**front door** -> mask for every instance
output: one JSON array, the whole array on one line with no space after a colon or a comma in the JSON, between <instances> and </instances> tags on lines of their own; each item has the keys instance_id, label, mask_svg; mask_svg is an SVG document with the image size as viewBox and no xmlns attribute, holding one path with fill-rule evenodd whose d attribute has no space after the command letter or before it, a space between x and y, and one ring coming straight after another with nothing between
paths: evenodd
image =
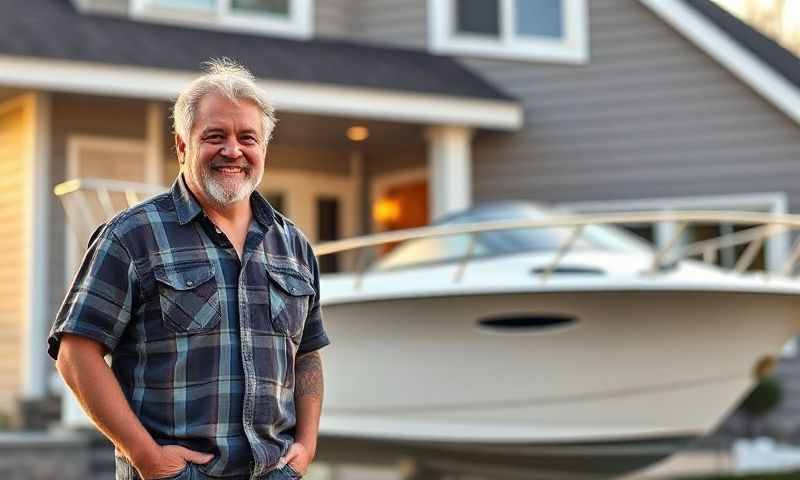
<instances>
[{"instance_id":1,"label":"front door","mask_svg":"<svg viewBox=\"0 0 800 480\"><path fill-rule=\"evenodd\" d=\"M381 231L401 230L425 226L429 223L429 189L427 179L415 179L389 184L383 191L380 197L373 206L373 218L377 225L377 229ZM383 244L379 250L381 254L386 253L396 246L396 244Z\"/></svg>"}]
</instances>

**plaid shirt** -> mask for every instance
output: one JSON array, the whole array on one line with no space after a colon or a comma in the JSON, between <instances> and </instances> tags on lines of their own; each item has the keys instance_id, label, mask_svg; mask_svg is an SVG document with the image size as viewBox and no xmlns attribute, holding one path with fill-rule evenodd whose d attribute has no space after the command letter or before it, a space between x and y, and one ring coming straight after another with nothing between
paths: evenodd
<instances>
[{"instance_id":1,"label":"plaid shirt","mask_svg":"<svg viewBox=\"0 0 800 480\"><path fill-rule=\"evenodd\" d=\"M258 478L272 470L293 441L295 423L294 392L294 364L296 355L311 352L329 344L321 319L318 264L311 248L301 232L255 192L250 198L254 219L249 228L241 261L227 237L210 222L180 175L170 190L118 215L96 232L78 273L57 316L49 337L49 354L56 359L62 333L71 333L97 340L111 351L112 369L133 411L159 444L176 444L216 455L212 461L199 469L208 476L231 478Z\"/></svg>"}]
</instances>

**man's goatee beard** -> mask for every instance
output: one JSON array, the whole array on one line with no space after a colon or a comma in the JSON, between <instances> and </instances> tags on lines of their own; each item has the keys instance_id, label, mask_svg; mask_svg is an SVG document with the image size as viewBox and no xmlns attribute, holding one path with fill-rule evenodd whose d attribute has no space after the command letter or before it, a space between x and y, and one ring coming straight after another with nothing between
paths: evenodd
<instances>
[{"instance_id":1,"label":"man's goatee beard","mask_svg":"<svg viewBox=\"0 0 800 480\"><path fill-rule=\"evenodd\" d=\"M238 184L238 188L231 189L226 187L214 177L210 170L210 167L199 167L199 174L197 179L211 200L222 206L226 206L248 198L256 189L260 183L261 177L256 178L252 176L252 168L248 169L249 174L245 176L244 180Z\"/></svg>"}]
</instances>

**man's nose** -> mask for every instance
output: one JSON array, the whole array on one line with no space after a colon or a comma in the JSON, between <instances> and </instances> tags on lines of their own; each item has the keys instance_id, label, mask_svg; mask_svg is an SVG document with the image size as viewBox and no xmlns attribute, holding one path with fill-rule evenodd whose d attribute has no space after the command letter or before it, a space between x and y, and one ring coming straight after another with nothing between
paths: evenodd
<instances>
[{"instance_id":1,"label":"man's nose","mask_svg":"<svg viewBox=\"0 0 800 480\"><path fill-rule=\"evenodd\" d=\"M241 149L239 143L234 139L227 139L223 144L219 154L228 158L239 158L241 155Z\"/></svg>"}]
</instances>

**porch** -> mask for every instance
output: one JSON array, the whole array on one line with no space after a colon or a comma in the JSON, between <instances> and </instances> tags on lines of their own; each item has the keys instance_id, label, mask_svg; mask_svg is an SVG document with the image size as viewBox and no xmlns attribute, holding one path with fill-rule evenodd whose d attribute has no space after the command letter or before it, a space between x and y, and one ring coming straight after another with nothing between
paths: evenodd
<instances>
[{"instance_id":1,"label":"porch","mask_svg":"<svg viewBox=\"0 0 800 480\"><path fill-rule=\"evenodd\" d=\"M102 178L154 184L167 188L177 175L168 101L7 88L0 90L0 136L10 139L0 157L8 181L15 184L0 200L0 214L16 220L6 224L7 233L16 232L8 241L8 260L3 266L8 302L3 303L0 326L10 346L0 368L1 393L0 411L5 412L11 424L29 423L20 416L25 412L42 412L37 408L62 390L45 352L46 334L86 246L69 230L64 209L53 194L53 186L73 178ZM330 114L330 100L322 113L301 106L279 110L279 123L269 148L266 170L260 190L276 208L297 223L313 243L391 229L419 226L449 212L471 205L471 153L474 134L482 128L474 117L450 123L429 115L427 107L410 116L408 105L400 102L394 112L385 101L381 113L355 106ZM349 261L345 258L323 258L322 271L336 271ZM504 129L515 128L521 113L512 107ZM489 121L488 128L497 129L496 119Z\"/></svg>"}]
</instances>

